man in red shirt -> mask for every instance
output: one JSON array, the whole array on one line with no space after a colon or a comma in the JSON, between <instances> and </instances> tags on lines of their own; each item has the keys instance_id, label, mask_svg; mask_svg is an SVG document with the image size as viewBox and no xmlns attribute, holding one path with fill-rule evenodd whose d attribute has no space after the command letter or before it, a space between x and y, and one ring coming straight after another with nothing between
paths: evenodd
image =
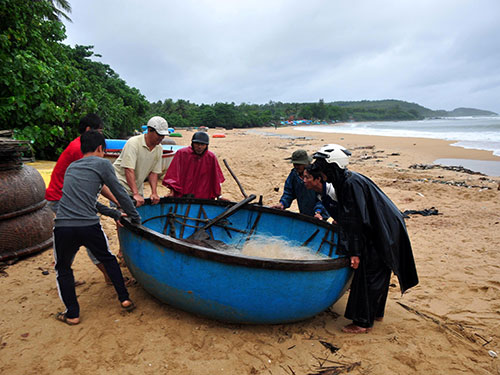
<instances>
[{"instance_id":1,"label":"man in red shirt","mask_svg":"<svg viewBox=\"0 0 500 375\"><path fill-rule=\"evenodd\" d=\"M49 207L56 213L59 205L59 201L61 198L65 172L71 163L82 158L80 136L71 142L68 146L61 154L56 163L51 175L51 179L45 195ZM102 133L103 127L103 123L100 117L95 114L88 114L80 120L79 127L79 131L80 135L90 130L96 130ZM107 283L111 282L104 268L104 265L95 258L87 248L87 253L94 264L100 269L104 276ZM103 187L101 192L103 196L116 203L116 199L106 186Z\"/></svg>"},{"instance_id":2,"label":"man in red shirt","mask_svg":"<svg viewBox=\"0 0 500 375\"><path fill-rule=\"evenodd\" d=\"M193 135L191 146L186 147L177 151L166 173L162 183L171 190L169 196L180 197L187 195L191 195L196 198L207 199L212 199L219 198L221 194L221 185L225 180L215 154L208 150L209 140L208 134L204 132L197 132Z\"/></svg>"}]
</instances>

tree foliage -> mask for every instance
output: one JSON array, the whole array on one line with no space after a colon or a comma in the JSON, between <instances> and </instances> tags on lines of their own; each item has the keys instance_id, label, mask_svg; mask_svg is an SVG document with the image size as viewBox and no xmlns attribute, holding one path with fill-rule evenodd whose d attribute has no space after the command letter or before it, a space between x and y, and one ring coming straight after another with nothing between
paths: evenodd
<instances>
[{"instance_id":1,"label":"tree foliage","mask_svg":"<svg viewBox=\"0 0 500 375\"><path fill-rule=\"evenodd\" d=\"M65 38L65 29L59 18L66 15L59 7L66 11L71 9L67 1L55 1L41 0L31 1L1 0L0 8L0 129L14 129L17 138L31 140L37 156L52 159L56 158L71 139L77 135L77 125L80 118L91 111L97 113L103 118L108 136L117 136L129 134L142 120L150 105L137 89L131 88L107 65L91 60L93 54L91 46L77 46L73 48L61 43Z\"/></svg>"}]
</instances>

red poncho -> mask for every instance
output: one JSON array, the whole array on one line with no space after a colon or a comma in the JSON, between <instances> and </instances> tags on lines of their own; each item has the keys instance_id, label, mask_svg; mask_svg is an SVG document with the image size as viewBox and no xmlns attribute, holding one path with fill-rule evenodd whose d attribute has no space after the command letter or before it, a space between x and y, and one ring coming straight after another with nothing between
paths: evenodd
<instances>
[{"instance_id":1,"label":"red poncho","mask_svg":"<svg viewBox=\"0 0 500 375\"><path fill-rule=\"evenodd\" d=\"M48 187L46 190L45 199L49 201L59 201L61 198L65 172L71 163L82 158L81 146L80 137L76 137L61 154L59 157L51 175L51 179Z\"/></svg>"},{"instance_id":2,"label":"red poncho","mask_svg":"<svg viewBox=\"0 0 500 375\"><path fill-rule=\"evenodd\" d=\"M225 180L215 154L208 150L201 156L197 155L190 146L181 149L177 151L167 171L162 183L166 186L174 191L174 197L180 197L187 194L193 194L195 198L208 199L213 199L221 195L221 185Z\"/></svg>"}]
</instances>

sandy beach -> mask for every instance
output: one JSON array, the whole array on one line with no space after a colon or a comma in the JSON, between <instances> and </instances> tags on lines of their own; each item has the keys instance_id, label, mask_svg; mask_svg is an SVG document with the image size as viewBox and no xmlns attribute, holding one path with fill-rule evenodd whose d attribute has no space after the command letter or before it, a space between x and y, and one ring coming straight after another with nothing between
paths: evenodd
<instances>
[{"instance_id":1,"label":"sandy beach","mask_svg":"<svg viewBox=\"0 0 500 375\"><path fill-rule=\"evenodd\" d=\"M436 168L428 169L409 168L416 164L430 164L437 158L452 158L500 161L489 152L452 147L448 141L413 138L401 138L301 132L288 128L247 129L228 130L210 129L209 134L225 132L226 138L211 138L210 148L218 157L226 179L223 185L223 196L234 201L242 200L242 193L221 160L226 159L247 193L262 195L264 205L271 205L278 202L291 166L284 158L300 147L312 153L325 143L340 143L354 152L349 169L365 174L377 183L402 211L435 208L440 214L430 216L412 215L406 220L421 284L401 296L397 278L393 277L384 322L377 322L369 334L354 335L342 333L340 329L349 322L343 317L346 295L326 311L308 320L287 325L255 326L228 324L202 318L161 303L136 284L128 289L138 308L131 313L122 311L111 286L106 285L101 274L91 262L83 249L77 254L73 267L76 279L85 281L77 290L81 311L81 324L71 327L56 321L53 314L64 309L56 287L52 248L0 269L0 374L275 374L286 375L319 374L500 374L500 332L500 178ZM114 220L102 217L102 222L113 252L119 251ZM181 129L182 138L176 138L177 144L188 145L193 132ZM168 192L161 186L161 196Z\"/></svg>"}]
</instances>

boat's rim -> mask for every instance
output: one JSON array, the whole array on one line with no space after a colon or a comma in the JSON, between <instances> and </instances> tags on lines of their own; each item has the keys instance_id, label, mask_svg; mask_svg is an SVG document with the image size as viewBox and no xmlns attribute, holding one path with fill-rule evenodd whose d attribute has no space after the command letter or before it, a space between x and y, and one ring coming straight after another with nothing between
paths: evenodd
<instances>
[{"instance_id":1,"label":"boat's rim","mask_svg":"<svg viewBox=\"0 0 500 375\"><path fill-rule=\"evenodd\" d=\"M338 258L334 258L317 260L296 260L276 259L253 257L243 255L231 254L186 242L152 230L142 225L133 224L128 218L121 218L125 228L163 247L185 254L199 258L218 262L255 268L282 270L319 271L331 270L349 267L350 263L348 256L342 256ZM316 225L326 227L330 227L334 224L320 221L311 217L285 210L278 210L263 206L259 204L247 204L244 209L253 211L270 213L274 215L278 215L298 218L299 220L312 222ZM235 202L216 200L209 200L190 198L183 198L165 197L161 199L159 204L166 203L198 204L209 205L230 206L235 204ZM145 205L151 205L151 201L149 198L145 200Z\"/></svg>"}]
</instances>

